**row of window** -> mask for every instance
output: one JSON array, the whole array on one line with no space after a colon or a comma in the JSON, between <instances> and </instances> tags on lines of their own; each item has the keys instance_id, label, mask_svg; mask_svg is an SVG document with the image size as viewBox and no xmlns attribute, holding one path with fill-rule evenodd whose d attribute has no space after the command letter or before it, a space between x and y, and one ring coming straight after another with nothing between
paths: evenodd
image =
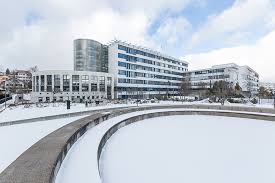
<instances>
[{"instance_id":1,"label":"row of window","mask_svg":"<svg viewBox=\"0 0 275 183\"><path fill-rule=\"evenodd\" d=\"M125 51L127 53L135 55L142 55L147 57L154 58L160 60L162 60L173 63L174 64L185 66L187 67L188 65L184 63L170 59L170 58L163 57L158 55L153 54L139 50L135 49L120 45L118 45L118 49L121 50Z\"/></svg>"},{"instance_id":2,"label":"row of window","mask_svg":"<svg viewBox=\"0 0 275 183\"><path fill-rule=\"evenodd\" d=\"M225 69L215 69L211 70L207 70L197 71L196 70L195 75L208 74L217 73L221 73L225 72ZM190 74L188 73L184 73L184 76Z\"/></svg>"},{"instance_id":3,"label":"row of window","mask_svg":"<svg viewBox=\"0 0 275 183\"><path fill-rule=\"evenodd\" d=\"M134 62L138 62L154 65L158 66L171 68L176 70L187 71L187 69L185 68L175 66L171 65L158 62L154 61L141 58L127 55L126 54L118 53L118 58L121 58L127 60L125 61Z\"/></svg>"},{"instance_id":4,"label":"row of window","mask_svg":"<svg viewBox=\"0 0 275 183\"><path fill-rule=\"evenodd\" d=\"M125 79L119 78L118 81L118 83L124 83L133 84L152 85L159 85L174 86L180 86L181 83L173 83L169 81L166 82L162 81L152 81L148 80L150 81L145 80L129 79Z\"/></svg>"},{"instance_id":5,"label":"row of window","mask_svg":"<svg viewBox=\"0 0 275 183\"><path fill-rule=\"evenodd\" d=\"M144 88L138 87L132 86L134 87L118 87L117 90L119 92L127 92L129 94L137 91L152 92L168 91L177 91L180 89L178 88L166 88L168 87L160 88L154 88L148 87Z\"/></svg>"},{"instance_id":6,"label":"row of window","mask_svg":"<svg viewBox=\"0 0 275 183\"><path fill-rule=\"evenodd\" d=\"M83 92L88 92L89 90L89 75L82 75L81 77L78 75L72 75L72 80L70 75L43 75L39 76L33 76L34 85L33 87L33 91L40 92L38 91L56 92L65 91L70 91L70 82L72 82L72 92L76 92L80 90L80 81L81 83L81 88ZM97 91L98 85L99 83L99 90L101 91L105 91L105 77L103 76L90 76L90 82L91 90L89 91ZM107 77L107 86L111 86L112 84L112 79L111 77ZM63 89L61 91L61 76L62 76L63 85ZM46 80L46 88L45 85L45 78ZM40 87L39 89L39 85L40 83Z\"/></svg>"},{"instance_id":7,"label":"row of window","mask_svg":"<svg viewBox=\"0 0 275 183\"><path fill-rule=\"evenodd\" d=\"M168 74L177 75L182 76L182 73L180 72L171 71L162 69L160 69L152 67L142 66L140 65L127 63L118 61L118 66L123 67L127 68L125 69L136 70L142 70L156 72Z\"/></svg>"},{"instance_id":8,"label":"row of window","mask_svg":"<svg viewBox=\"0 0 275 183\"><path fill-rule=\"evenodd\" d=\"M226 79L231 77L228 75L213 75L211 76L206 76L192 77L189 78L189 81L193 81L204 80L219 79ZM188 78L187 76L186 78Z\"/></svg>"},{"instance_id":9,"label":"row of window","mask_svg":"<svg viewBox=\"0 0 275 183\"><path fill-rule=\"evenodd\" d=\"M133 78L138 77L151 78L162 79L169 80L180 81L183 79L181 78L180 78L168 76L153 74L146 73L136 72L131 71L119 70L118 73L119 75L123 75L124 76Z\"/></svg>"}]
</instances>

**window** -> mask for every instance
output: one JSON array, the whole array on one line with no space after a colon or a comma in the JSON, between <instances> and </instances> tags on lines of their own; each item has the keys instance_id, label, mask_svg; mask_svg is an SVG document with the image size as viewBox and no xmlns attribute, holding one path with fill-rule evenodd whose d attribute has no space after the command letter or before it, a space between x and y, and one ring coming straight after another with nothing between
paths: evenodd
<instances>
[{"instance_id":1,"label":"window","mask_svg":"<svg viewBox=\"0 0 275 183\"><path fill-rule=\"evenodd\" d=\"M40 76L41 79L40 82L41 80L40 91L43 92L45 91L45 76L43 75Z\"/></svg>"},{"instance_id":2,"label":"window","mask_svg":"<svg viewBox=\"0 0 275 183\"><path fill-rule=\"evenodd\" d=\"M89 76L88 75L85 75L81 76L82 91L84 92L88 92L89 88Z\"/></svg>"},{"instance_id":3,"label":"window","mask_svg":"<svg viewBox=\"0 0 275 183\"><path fill-rule=\"evenodd\" d=\"M36 76L36 92L39 92L39 76Z\"/></svg>"},{"instance_id":4,"label":"window","mask_svg":"<svg viewBox=\"0 0 275 183\"><path fill-rule=\"evenodd\" d=\"M54 75L54 92L60 92L60 75Z\"/></svg>"},{"instance_id":5,"label":"window","mask_svg":"<svg viewBox=\"0 0 275 183\"><path fill-rule=\"evenodd\" d=\"M97 90L97 80L98 80L97 76L91 76L91 92L96 92Z\"/></svg>"},{"instance_id":6,"label":"window","mask_svg":"<svg viewBox=\"0 0 275 183\"><path fill-rule=\"evenodd\" d=\"M79 75L72 75L72 91L75 92L79 92Z\"/></svg>"},{"instance_id":7,"label":"window","mask_svg":"<svg viewBox=\"0 0 275 183\"><path fill-rule=\"evenodd\" d=\"M69 92L70 90L70 75L63 75L63 91L65 92Z\"/></svg>"},{"instance_id":8,"label":"window","mask_svg":"<svg viewBox=\"0 0 275 183\"><path fill-rule=\"evenodd\" d=\"M126 67L127 64L123 62L120 62L119 60L118 65L118 66L122 67Z\"/></svg>"},{"instance_id":9,"label":"window","mask_svg":"<svg viewBox=\"0 0 275 183\"><path fill-rule=\"evenodd\" d=\"M99 84L100 86L99 85L100 88L100 92L105 92L105 77L104 76L100 76Z\"/></svg>"},{"instance_id":10,"label":"window","mask_svg":"<svg viewBox=\"0 0 275 183\"><path fill-rule=\"evenodd\" d=\"M122 70L119 70L118 73L120 75L126 75L126 71Z\"/></svg>"},{"instance_id":11,"label":"window","mask_svg":"<svg viewBox=\"0 0 275 183\"><path fill-rule=\"evenodd\" d=\"M52 75L47 75L47 92L52 92Z\"/></svg>"}]
</instances>

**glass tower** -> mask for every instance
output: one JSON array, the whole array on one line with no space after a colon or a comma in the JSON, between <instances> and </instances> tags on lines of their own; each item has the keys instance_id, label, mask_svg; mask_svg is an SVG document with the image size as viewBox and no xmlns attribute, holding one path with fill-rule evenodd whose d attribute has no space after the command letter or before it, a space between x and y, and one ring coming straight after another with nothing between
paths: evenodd
<instances>
[{"instance_id":1,"label":"glass tower","mask_svg":"<svg viewBox=\"0 0 275 183\"><path fill-rule=\"evenodd\" d=\"M74 40L74 70L77 71L83 71L102 72L108 72L108 46L102 44L96 41L87 39L76 39L78 40Z\"/></svg>"}]
</instances>

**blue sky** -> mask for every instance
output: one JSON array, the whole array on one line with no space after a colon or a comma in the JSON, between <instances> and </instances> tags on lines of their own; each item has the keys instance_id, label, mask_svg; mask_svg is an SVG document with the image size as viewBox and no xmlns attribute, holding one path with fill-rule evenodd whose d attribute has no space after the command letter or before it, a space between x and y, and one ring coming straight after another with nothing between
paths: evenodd
<instances>
[{"instance_id":1,"label":"blue sky","mask_svg":"<svg viewBox=\"0 0 275 183\"><path fill-rule=\"evenodd\" d=\"M270 66L274 66L275 54L273 50L275 46L275 0L149 0L130 1L126 0L46 0L10 0L3 3L3 8L0 12L0 47L1 51L0 60L0 70L7 67L14 68L26 68L36 65L42 70L47 69L73 69L72 41L77 38L88 38L97 40L103 43L107 43L114 38L119 39L158 50L172 56L182 58L190 63L189 68L194 69L209 67L215 64L221 64L232 62L242 65L248 65L257 70L264 81L275 81L275 76Z\"/></svg>"}]
</instances>

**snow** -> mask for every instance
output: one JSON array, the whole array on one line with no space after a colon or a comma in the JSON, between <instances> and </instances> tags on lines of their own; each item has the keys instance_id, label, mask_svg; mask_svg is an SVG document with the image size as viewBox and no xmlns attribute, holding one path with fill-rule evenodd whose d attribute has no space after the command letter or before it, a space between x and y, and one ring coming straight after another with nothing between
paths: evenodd
<instances>
[{"instance_id":1,"label":"snow","mask_svg":"<svg viewBox=\"0 0 275 183\"><path fill-rule=\"evenodd\" d=\"M199 183L203 182L208 183L242 183L246 182L253 183L273 183L275 180L275 126L274 122L224 117L208 116L171 116L165 117L150 119L124 127L112 136L105 146L105 150L102 155L101 170L103 173L103 183L150 183L154 182L161 183L165 183L169 182L178 183L186 182L193 183Z\"/></svg>"},{"instance_id":2,"label":"snow","mask_svg":"<svg viewBox=\"0 0 275 183\"><path fill-rule=\"evenodd\" d=\"M1 149L0 150L0 173L10 164L25 151L34 144L42 138L59 128L69 123L78 119L83 118L83 117L76 117L59 119L33 123L24 124L20 124L16 125L0 127L0 140L1 138L0 145Z\"/></svg>"},{"instance_id":3,"label":"snow","mask_svg":"<svg viewBox=\"0 0 275 183\"><path fill-rule=\"evenodd\" d=\"M247 175L255 169L260 172L254 175L261 175L265 170L268 181L274 170L273 163L275 166L275 160L272 156L275 150L275 125L273 122L245 119L209 116L197 116L175 116L158 118L152 119L153 123L145 122L147 123L140 122L126 127L121 130L111 138L103 152L101 163L101 173L103 171L104 183L115 183L156 182L160 183L165 182L204 182L209 179L215 183L216 180L222 180L230 174L235 176L228 179L235 182L239 182L236 170L244 171L245 162L251 165L255 162L255 167L251 167L242 175L246 175L241 180L248 180ZM175 110L175 109L161 109L159 110L151 110L131 113L119 116L108 120L96 126L83 135L72 147L62 163L56 179L56 183L92 182L96 183L100 183L101 181L97 167L97 148L101 139L104 134L110 127L124 119L137 115L148 113ZM212 176L214 171L224 174ZM215 169L220 166L224 172ZM188 172L188 175L182 176L184 171ZM229 158L232 164L227 166ZM165 175L171 178L166 180ZM149 171L152 176L147 176ZM198 177L195 173L202 174ZM187 109L176 109L178 110L189 110ZM227 174L226 171L233 172ZM199 181L199 177L203 178ZM176 167L175 170L171 167ZM162 173L165 171L169 173Z\"/></svg>"},{"instance_id":4,"label":"snow","mask_svg":"<svg viewBox=\"0 0 275 183\"><path fill-rule=\"evenodd\" d=\"M21 105L13 107L8 108L2 112L0 112L0 123L2 122L33 118L47 116L62 114L77 112L84 111L88 111L102 109L121 107L134 106L136 106L136 104L130 104L132 103L124 104L112 104L110 103L106 105L85 107L85 104L75 104L77 103L72 104L70 111L66 109L66 104L64 103L51 103L49 104L43 104L39 107L33 104L31 105ZM208 105L222 105L218 103L214 103L210 104L204 100L202 101L188 102L166 101L160 101L160 103L155 103L139 104L139 106L162 105L169 105L171 104L176 105L180 105L184 104L189 105L195 104ZM231 106L237 106L254 107L273 108L273 104L269 103L259 104L255 105L243 104L233 104L227 103L224 105Z\"/></svg>"}]
</instances>

